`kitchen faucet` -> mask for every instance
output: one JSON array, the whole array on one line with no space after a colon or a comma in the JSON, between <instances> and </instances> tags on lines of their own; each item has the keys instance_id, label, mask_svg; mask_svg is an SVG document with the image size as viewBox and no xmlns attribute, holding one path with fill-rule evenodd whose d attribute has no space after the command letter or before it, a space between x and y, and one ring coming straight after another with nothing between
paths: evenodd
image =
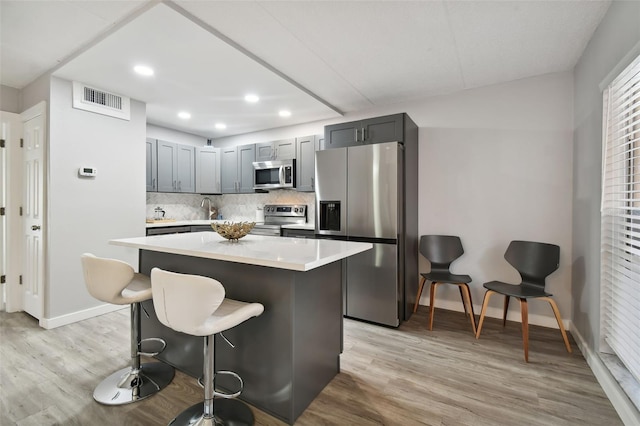
<instances>
[{"instance_id":1,"label":"kitchen faucet","mask_svg":"<svg viewBox=\"0 0 640 426\"><path fill-rule=\"evenodd\" d=\"M215 217L211 217L213 213L212 208L211 201L209 197L204 197L201 202L201 207L204 207L206 201L207 203L208 201L208 212L205 217L205 220L217 219Z\"/></svg>"}]
</instances>

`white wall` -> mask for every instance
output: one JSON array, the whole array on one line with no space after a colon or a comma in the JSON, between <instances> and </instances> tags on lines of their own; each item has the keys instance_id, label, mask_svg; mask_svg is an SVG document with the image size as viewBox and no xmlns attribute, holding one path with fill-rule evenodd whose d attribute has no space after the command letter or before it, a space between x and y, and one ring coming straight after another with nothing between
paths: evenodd
<instances>
[{"instance_id":1,"label":"white wall","mask_svg":"<svg viewBox=\"0 0 640 426\"><path fill-rule=\"evenodd\" d=\"M15 113L20 113L19 94L19 90L5 85L0 85L0 111Z\"/></svg>"},{"instance_id":2,"label":"white wall","mask_svg":"<svg viewBox=\"0 0 640 426\"><path fill-rule=\"evenodd\" d=\"M547 280L547 289L553 293L565 320L571 317L572 120L572 73L557 73L433 98L363 111L337 119L215 140L214 146L234 145L322 132L326 124L401 112L407 112L419 127L419 233L455 234L461 237L466 254L452 266L454 271L471 275L472 298L478 314L484 292L483 283L494 279L517 282L517 274L502 258L508 244L512 239L525 239L558 244L561 248L560 268ZM533 301L530 305L531 323L555 326L553 314L547 303ZM463 310L458 291L440 286L437 306ZM503 298L493 297L489 315L501 316ZM517 304L511 308L510 318L520 321L520 313ZM420 271L428 270L427 262L421 259Z\"/></svg>"},{"instance_id":3,"label":"white wall","mask_svg":"<svg viewBox=\"0 0 640 426\"><path fill-rule=\"evenodd\" d=\"M613 2L577 64L575 68L575 114L574 155L575 159L573 197L573 286L574 324L591 349L596 350L599 337L600 293L600 214L602 145L602 92L599 87L600 83L640 40L640 2ZM633 59L629 57L627 64Z\"/></svg>"},{"instance_id":4,"label":"white wall","mask_svg":"<svg viewBox=\"0 0 640 426\"><path fill-rule=\"evenodd\" d=\"M110 239L145 235L145 162L146 112L144 103L131 100L131 121L123 120L72 108L72 84L68 81L52 77L51 81L48 200L48 221L51 225L48 231L48 299L45 315L51 322L62 316L103 304L90 296L86 290L81 271L80 254L90 252L98 256L119 258L130 263L137 269L137 251L107 244ZM90 179L77 177L77 169L82 166L97 167L98 176Z\"/></svg>"},{"instance_id":5,"label":"white wall","mask_svg":"<svg viewBox=\"0 0 640 426\"><path fill-rule=\"evenodd\" d=\"M179 131L162 127L157 125L147 124L146 127L146 134L148 138L159 139L167 141L186 145L201 146L206 145L207 139L204 137Z\"/></svg>"}]
</instances>

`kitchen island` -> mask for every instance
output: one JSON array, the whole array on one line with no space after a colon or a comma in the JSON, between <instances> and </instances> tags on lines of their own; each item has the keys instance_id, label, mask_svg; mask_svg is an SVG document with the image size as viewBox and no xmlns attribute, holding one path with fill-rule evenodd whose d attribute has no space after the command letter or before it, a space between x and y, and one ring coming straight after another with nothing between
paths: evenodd
<instances>
[{"instance_id":1,"label":"kitchen island","mask_svg":"<svg viewBox=\"0 0 640 426\"><path fill-rule=\"evenodd\" d=\"M293 425L297 418L339 371L342 340L343 259L370 249L372 244L330 240L289 238L248 235L235 243L227 241L213 231L111 240L112 244L139 250L139 271L148 275L154 266L175 272L207 276L219 280L225 288L227 297L243 301L263 303L265 313L223 333L237 347L231 348L218 335L216 342L216 369L236 371L246 384L240 399ZM202 376L203 339L176 332L162 325L155 315L153 304L150 299L142 304L150 317L142 316L142 337L163 337L167 342L167 349L156 357L194 377ZM235 389L235 382L225 382L222 375L216 384L223 389Z\"/></svg>"}]
</instances>

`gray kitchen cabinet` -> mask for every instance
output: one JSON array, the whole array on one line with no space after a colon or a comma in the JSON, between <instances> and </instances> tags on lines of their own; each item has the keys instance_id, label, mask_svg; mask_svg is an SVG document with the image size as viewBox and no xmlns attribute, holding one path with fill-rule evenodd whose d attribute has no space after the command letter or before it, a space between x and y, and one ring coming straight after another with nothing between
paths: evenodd
<instances>
[{"instance_id":1,"label":"gray kitchen cabinet","mask_svg":"<svg viewBox=\"0 0 640 426\"><path fill-rule=\"evenodd\" d=\"M296 138L296 148L297 152L296 167L296 190L302 192L315 192L315 152L319 150L324 135L312 135L310 136Z\"/></svg>"},{"instance_id":2,"label":"gray kitchen cabinet","mask_svg":"<svg viewBox=\"0 0 640 426\"><path fill-rule=\"evenodd\" d=\"M153 192L157 191L157 143L156 139L146 138L146 192Z\"/></svg>"},{"instance_id":3,"label":"gray kitchen cabinet","mask_svg":"<svg viewBox=\"0 0 640 426\"><path fill-rule=\"evenodd\" d=\"M192 232L190 226L170 226L166 227L162 227L146 228L146 236L157 235L163 235L181 233L187 233Z\"/></svg>"},{"instance_id":4,"label":"gray kitchen cabinet","mask_svg":"<svg viewBox=\"0 0 640 426\"><path fill-rule=\"evenodd\" d=\"M195 192L195 147L186 145L182 145L167 141L157 140L157 192Z\"/></svg>"},{"instance_id":5,"label":"gray kitchen cabinet","mask_svg":"<svg viewBox=\"0 0 640 426\"><path fill-rule=\"evenodd\" d=\"M195 191L195 146L179 145L178 143L177 148L177 157L176 161L177 169L176 173L177 177L177 192L194 193Z\"/></svg>"},{"instance_id":6,"label":"gray kitchen cabinet","mask_svg":"<svg viewBox=\"0 0 640 426\"><path fill-rule=\"evenodd\" d=\"M290 138L276 141L260 143L255 144L255 161L268 161L283 160L296 159L296 138Z\"/></svg>"},{"instance_id":7,"label":"gray kitchen cabinet","mask_svg":"<svg viewBox=\"0 0 640 426\"><path fill-rule=\"evenodd\" d=\"M254 193L254 170L253 163L255 160L256 153L254 144L249 144L226 148L222 148L221 153L221 193Z\"/></svg>"},{"instance_id":8,"label":"gray kitchen cabinet","mask_svg":"<svg viewBox=\"0 0 640 426\"><path fill-rule=\"evenodd\" d=\"M198 147L196 150L196 187L195 192L202 194L218 194L222 193L221 184L221 149L210 147Z\"/></svg>"},{"instance_id":9,"label":"gray kitchen cabinet","mask_svg":"<svg viewBox=\"0 0 640 426\"><path fill-rule=\"evenodd\" d=\"M396 114L357 121L325 126L325 148L335 148L359 145L364 144L371 144L398 141L396 142L404 142L405 113Z\"/></svg>"},{"instance_id":10,"label":"gray kitchen cabinet","mask_svg":"<svg viewBox=\"0 0 640 426\"><path fill-rule=\"evenodd\" d=\"M157 192L176 192L177 184L177 146L175 143L159 140L157 140Z\"/></svg>"},{"instance_id":11,"label":"gray kitchen cabinet","mask_svg":"<svg viewBox=\"0 0 640 426\"><path fill-rule=\"evenodd\" d=\"M291 229L283 228L282 231L282 236L285 237L301 238L310 239L315 239L315 231L313 230L299 229Z\"/></svg>"}]
</instances>

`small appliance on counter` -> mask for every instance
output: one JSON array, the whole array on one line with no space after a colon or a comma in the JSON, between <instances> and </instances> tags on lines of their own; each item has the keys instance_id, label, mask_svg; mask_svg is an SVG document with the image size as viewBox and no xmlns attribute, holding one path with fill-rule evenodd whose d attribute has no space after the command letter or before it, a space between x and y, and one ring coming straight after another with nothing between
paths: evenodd
<instances>
[{"instance_id":1,"label":"small appliance on counter","mask_svg":"<svg viewBox=\"0 0 640 426\"><path fill-rule=\"evenodd\" d=\"M263 214L264 218L263 223L257 223L250 234L258 235L277 236L281 236L281 229L282 225L301 224L305 224L307 221L306 215L307 211L307 205L265 205L263 209Z\"/></svg>"}]
</instances>

